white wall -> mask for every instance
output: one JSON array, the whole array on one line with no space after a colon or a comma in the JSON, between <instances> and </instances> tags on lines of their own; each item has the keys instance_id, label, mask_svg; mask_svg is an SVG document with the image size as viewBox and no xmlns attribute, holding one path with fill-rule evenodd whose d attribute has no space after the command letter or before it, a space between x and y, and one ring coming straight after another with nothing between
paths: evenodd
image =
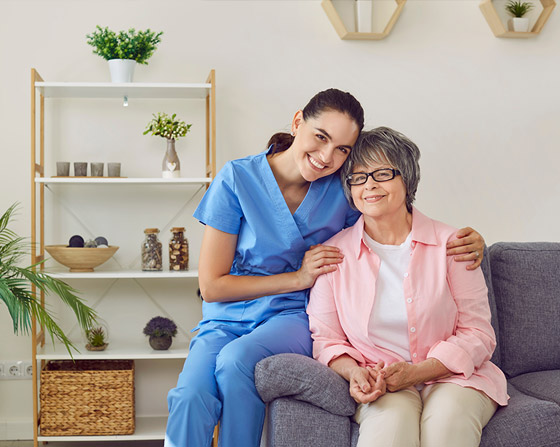
<instances>
[{"instance_id":1,"label":"white wall","mask_svg":"<svg viewBox=\"0 0 560 447\"><path fill-rule=\"evenodd\" d=\"M382 41L340 41L317 0L286 1L182 0L98 0L92 3L84 0L0 0L0 187L0 212L16 201L21 202L19 218L12 228L20 234L29 236L30 190L29 167L30 67L37 68L46 81L108 81L107 63L92 53L84 38L98 24L116 29L132 27L165 31L162 42L148 66L138 66L134 80L150 82L202 82L211 68L217 69L218 167L230 159L261 151L271 133L287 128L295 111L319 90L333 86L353 92L364 106L368 126L387 125L406 133L422 150L422 177L416 205L429 215L457 226L470 225L480 231L489 243L504 240L520 241L559 240L558 223L560 114L560 11L554 11L540 36L530 39L495 39L474 0L408 1L390 36ZM30 427L31 382L0 381L0 439L19 437L20 427ZM13 336L5 305L0 303L0 360L31 358L29 338ZM134 136L133 168L149 170L160 163L157 138ZM79 144L88 124L75 119L67 138ZM71 158L71 146L54 130L50 142ZM136 228L125 243L132 252L142 238ZM121 115L124 121L138 123L140 133L148 119ZM179 155L184 164L192 149L186 138ZM95 147L83 142L90 160L95 156ZM115 225L125 225L127 221L116 216ZM99 141L109 141L99 133Z\"/></svg>"}]
</instances>

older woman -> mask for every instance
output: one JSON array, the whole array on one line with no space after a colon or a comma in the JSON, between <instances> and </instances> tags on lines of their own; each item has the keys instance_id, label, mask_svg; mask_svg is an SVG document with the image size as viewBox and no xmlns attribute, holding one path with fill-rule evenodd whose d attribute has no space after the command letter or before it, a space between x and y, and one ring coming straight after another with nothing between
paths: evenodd
<instances>
[{"instance_id":1,"label":"older woman","mask_svg":"<svg viewBox=\"0 0 560 447\"><path fill-rule=\"evenodd\" d=\"M308 311L313 340L313 357L332 368L349 382L350 394L360 404L354 418L361 425L358 446L478 446L483 428L500 405L507 405L506 380L500 369L489 361L496 343L490 320L487 290L481 269L467 270L446 255L446 244L456 238L456 229L426 217L412 206L419 181L419 151L416 145L403 135L389 128L378 128L362 134L341 171L347 199L363 214L356 223L324 243L340 249L345 259L334 272L319 276L311 293Z\"/></svg>"}]
</instances>

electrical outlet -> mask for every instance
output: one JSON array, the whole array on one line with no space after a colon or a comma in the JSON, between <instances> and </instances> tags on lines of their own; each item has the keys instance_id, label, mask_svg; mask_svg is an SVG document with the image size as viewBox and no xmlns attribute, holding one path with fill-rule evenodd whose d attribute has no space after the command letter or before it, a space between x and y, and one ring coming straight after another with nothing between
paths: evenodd
<instances>
[{"instance_id":1,"label":"electrical outlet","mask_svg":"<svg viewBox=\"0 0 560 447\"><path fill-rule=\"evenodd\" d=\"M11 380L32 379L32 361L10 360L12 361L6 361L0 362L0 380Z\"/></svg>"},{"instance_id":2,"label":"electrical outlet","mask_svg":"<svg viewBox=\"0 0 560 447\"><path fill-rule=\"evenodd\" d=\"M13 379L18 378L20 375L20 362L14 361L12 362L7 362L6 366L7 372L7 376Z\"/></svg>"},{"instance_id":3,"label":"electrical outlet","mask_svg":"<svg viewBox=\"0 0 560 447\"><path fill-rule=\"evenodd\" d=\"M32 378L33 369L32 362L25 361L23 362L22 363L22 376L25 378Z\"/></svg>"}]
</instances>

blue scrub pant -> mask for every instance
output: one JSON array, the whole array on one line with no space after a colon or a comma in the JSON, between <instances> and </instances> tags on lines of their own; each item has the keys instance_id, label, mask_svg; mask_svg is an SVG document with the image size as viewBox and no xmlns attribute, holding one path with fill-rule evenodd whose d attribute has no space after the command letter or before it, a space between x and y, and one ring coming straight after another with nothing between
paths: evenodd
<instances>
[{"instance_id":1,"label":"blue scrub pant","mask_svg":"<svg viewBox=\"0 0 560 447\"><path fill-rule=\"evenodd\" d=\"M264 358L280 353L296 353L311 356L312 344L306 312L293 312L281 313L267 320L255 328L254 324L214 321L203 324L198 335L191 341L190 350L176 388L172 389L168 395L169 415L164 446L169 447L207 447L211 445L214 426L220 421L219 447L259 447L265 414L265 406L254 385L254 369L257 362Z\"/></svg>"}]
</instances>

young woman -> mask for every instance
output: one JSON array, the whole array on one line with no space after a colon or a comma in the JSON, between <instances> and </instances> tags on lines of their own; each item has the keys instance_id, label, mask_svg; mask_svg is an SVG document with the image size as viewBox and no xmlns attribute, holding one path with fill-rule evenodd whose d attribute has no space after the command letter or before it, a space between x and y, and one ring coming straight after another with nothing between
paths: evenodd
<instances>
[{"instance_id":1,"label":"young woman","mask_svg":"<svg viewBox=\"0 0 560 447\"><path fill-rule=\"evenodd\" d=\"M320 245L343 228L354 223L359 214L348 206L337 172L347 158L364 124L362 107L352 95L334 88L318 93L292 120L291 135L277 134L269 141L269 151L227 163L215 178L194 214L205 226L199 262L199 284L204 299L202 320L196 328L199 332L190 344L190 352L176 386L168 395L169 415L165 443L167 447L210 446L214 425L220 420L220 447L259 447L265 408L254 386L254 366L260 359L279 353L292 352L310 356L312 347L305 308L309 289L320 274L334 271L343 258L338 248ZM451 253L468 253L457 260L475 260L473 268L479 264L477 252L481 252L484 242L478 233L466 228L464 236Z\"/></svg>"}]
</instances>

